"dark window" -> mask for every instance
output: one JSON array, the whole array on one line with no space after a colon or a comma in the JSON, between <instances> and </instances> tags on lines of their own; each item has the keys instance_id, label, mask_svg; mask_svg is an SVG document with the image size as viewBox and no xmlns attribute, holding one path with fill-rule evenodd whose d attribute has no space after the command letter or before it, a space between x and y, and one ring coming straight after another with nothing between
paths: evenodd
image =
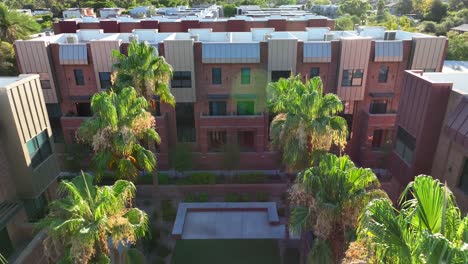
<instances>
[{"instance_id":1,"label":"dark window","mask_svg":"<svg viewBox=\"0 0 468 264\"><path fill-rule=\"evenodd\" d=\"M40 133L28 141L27 140L26 144L29 154L31 161L31 165L34 169L35 168L45 160L52 154L52 151L47 130L45 130Z\"/></svg>"},{"instance_id":2,"label":"dark window","mask_svg":"<svg viewBox=\"0 0 468 264\"><path fill-rule=\"evenodd\" d=\"M212 84L222 84L222 69L220 68L212 68Z\"/></svg>"},{"instance_id":3,"label":"dark window","mask_svg":"<svg viewBox=\"0 0 468 264\"><path fill-rule=\"evenodd\" d=\"M310 73L310 77L311 79L315 77L319 77L320 72L320 68L318 67L312 67Z\"/></svg>"},{"instance_id":4,"label":"dark window","mask_svg":"<svg viewBox=\"0 0 468 264\"><path fill-rule=\"evenodd\" d=\"M238 144L241 152L254 152L255 150L255 135L254 131L238 131Z\"/></svg>"},{"instance_id":5,"label":"dark window","mask_svg":"<svg viewBox=\"0 0 468 264\"><path fill-rule=\"evenodd\" d=\"M192 87L191 76L191 72L189 71L176 71L173 73L173 77L171 83L171 87L174 88L190 88Z\"/></svg>"},{"instance_id":6,"label":"dark window","mask_svg":"<svg viewBox=\"0 0 468 264\"><path fill-rule=\"evenodd\" d=\"M99 72L99 77L100 81L101 89L107 89L111 88L112 85L111 80L111 76L110 72Z\"/></svg>"},{"instance_id":7,"label":"dark window","mask_svg":"<svg viewBox=\"0 0 468 264\"><path fill-rule=\"evenodd\" d=\"M1 253L3 257L7 259L14 253L14 249L8 233L7 227L4 227L4 228L0 230L0 255Z\"/></svg>"},{"instance_id":8,"label":"dark window","mask_svg":"<svg viewBox=\"0 0 468 264\"><path fill-rule=\"evenodd\" d=\"M221 152L223 149L227 142L227 132L225 131L210 131L212 132L208 132L208 151L211 152Z\"/></svg>"},{"instance_id":9,"label":"dark window","mask_svg":"<svg viewBox=\"0 0 468 264\"><path fill-rule=\"evenodd\" d=\"M346 120L348 129L347 140L350 140L352 135L353 116L353 114L344 114L342 115L345 120Z\"/></svg>"},{"instance_id":10,"label":"dark window","mask_svg":"<svg viewBox=\"0 0 468 264\"><path fill-rule=\"evenodd\" d=\"M241 84L250 84L251 80L251 69L249 68L241 68Z\"/></svg>"},{"instance_id":11,"label":"dark window","mask_svg":"<svg viewBox=\"0 0 468 264\"><path fill-rule=\"evenodd\" d=\"M59 104L46 104L47 111L49 118L52 131L53 139L55 143L64 142L63 129L62 131L61 120L62 113Z\"/></svg>"},{"instance_id":12,"label":"dark window","mask_svg":"<svg viewBox=\"0 0 468 264\"><path fill-rule=\"evenodd\" d=\"M291 75L291 71L272 71L271 74L271 82L277 82L280 78L284 78L286 79L290 77Z\"/></svg>"},{"instance_id":13,"label":"dark window","mask_svg":"<svg viewBox=\"0 0 468 264\"><path fill-rule=\"evenodd\" d=\"M40 80L40 82L42 89L51 89L51 84L50 80Z\"/></svg>"},{"instance_id":14,"label":"dark window","mask_svg":"<svg viewBox=\"0 0 468 264\"><path fill-rule=\"evenodd\" d=\"M465 158L463 169L463 170L460 177L459 188L466 194L468 194L468 158Z\"/></svg>"},{"instance_id":15,"label":"dark window","mask_svg":"<svg viewBox=\"0 0 468 264\"><path fill-rule=\"evenodd\" d=\"M388 78L389 67L387 66L381 66L379 70L379 74L378 81L380 83L386 83Z\"/></svg>"},{"instance_id":16,"label":"dark window","mask_svg":"<svg viewBox=\"0 0 468 264\"><path fill-rule=\"evenodd\" d=\"M237 114L240 115L254 115L255 111L255 105L254 101L238 101L237 104Z\"/></svg>"},{"instance_id":17,"label":"dark window","mask_svg":"<svg viewBox=\"0 0 468 264\"><path fill-rule=\"evenodd\" d=\"M82 69L74 69L74 72L75 82L77 86L81 86L85 85L85 83L83 71Z\"/></svg>"},{"instance_id":18,"label":"dark window","mask_svg":"<svg viewBox=\"0 0 468 264\"><path fill-rule=\"evenodd\" d=\"M92 116L92 113L90 103L75 103L77 112L77 115L81 117L87 117Z\"/></svg>"},{"instance_id":19,"label":"dark window","mask_svg":"<svg viewBox=\"0 0 468 264\"><path fill-rule=\"evenodd\" d=\"M195 142L196 140L195 118L194 117L194 103L176 103L175 112L176 110L176 115L177 137L179 142Z\"/></svg>"},{"instance_id":20,"label":"dark window","mask_svg":"<svg viewBox=\"0 0 468 264\"><path fill-rule=\"evenodd\" d=\"M355 69L353 70L343 70L342 79L342 86L360 86L362 85L363 75L363 70L361 69Z\"/></svg>"},{"instance_id":21,"label":"dark window","mask_svg":"<svg viewBox=\"0 0 468 264\"><path fill-rule=\"evenodd\" d=\"M226 102L224 101L212 101L210 102L209 103L209 112L210 116L224 116L227 114L226 107Z\"/></svg>"},{"instance_id":22,"label":"dark window","mask_svg":"<svg viewBox=\"0 0 468 264\"><path fill-rule=\"evenodd\" d=\"M369 112L372 114L383 114L387 113L387 100L372 100L370 104Z\"/></svg>"},{"instance_id":23,"label":"dark window","mask_svg":"<svg viewBox=\"0 0 468 264\"><path fill-rule=\"evenodd\" d=\"M46 212L47 206L47 201L43 193L42 195L41 195L35 199L29 199L23 200L23 203L29 222L36 222L41 219L46 215L47 211Z\"/></svg>"},{"instance_id":24,"label":"dark window","mask_svg":"<svg viewBox=\"0 0 468 264\"><path fill-rule=\"evenodd\" d=\"M399 127L398 127L395 147L395 151L405 162L409 164L412 162L413 154L415 147L415 138L405 130L403 128Z\"/></svg>"},{"instance_id":25,"label":"dark window","mask_svg":"<svg viewBox=\"0 0 468 264\"><path fill-rule=\"evenodd\" d=\"M379 149L384 147L390 144L391 142L391 132L390 130L386 130L378 129L379 130L374 130L373 134L372 143L372 148L375 149Z\"/></svg>"}]
</instances>

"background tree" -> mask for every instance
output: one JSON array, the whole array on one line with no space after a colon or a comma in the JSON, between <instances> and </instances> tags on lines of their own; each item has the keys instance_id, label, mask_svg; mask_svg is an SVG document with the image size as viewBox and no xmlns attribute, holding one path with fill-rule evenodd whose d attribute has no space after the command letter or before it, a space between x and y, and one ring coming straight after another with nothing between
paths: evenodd
<instances>
[{"instance_id":1,"label":"background tree","mask_svg":"<svg viewBox=\"0 0 468 264\"><path fill-rule=\"evenodd\" d=\"M93 112L93 116L85 121L80 127L77 132L77 138L82 142L88 143L92 146L94 154L92 158L92 165L96 169L98 179L101 177L103 172L107 170L112 170L117 178L121 178L134 180L140 170L145 170L151 172L156 168L156 160L153 153L139 144L140 140L151 138L159 143L160 139L155 129L155 119L147 110L148 104L144 97L138 97L134 88L123 88L120 93L110 92L102 92L94 95L91 101L91 108Z\"/></svg>"},{"instance_id":2,"label":"background tree","mask_svg":"<svg viewBox=\"0 0 468 264\"><path fill-rule=\"evenodd\" d=\"M7 42L1 41L0 42L0 76L15 76L17 75L17 71L15 66L16 62L16 60L13 45Z\"/></svg>"},{"instance_id":3,"label":"background tree","mask_svg":"<svg viewBox=\"0 0 468 264\"><path fill-rule=\"evenodd\" d=\"M225 4L224 6L223 4L223 8L224 16L227 17L232 17L236 15L237 9L235 8L237 8L235 4Z\"/></svg>"},{"instance_id":4,"label":"background tree","mask_svg":"<svg viewBox=\"0 0 468 264\"><path fill-rule=\"evenodd\" d=\"M117 50L113 50L113 55L116 61L113 68L116 72L115 88L117 92L122 88L130 86L134 87L138 93L142 96L149 102L153 100L153 95L159 96L161 101L169 104L173 106L175 105L175 98L171 93L168 84L172 77L172 69L162 56L158 56L157 51L154 47L149 45L145 42L138 43L137 41L132 41L128 47L128 54L127 56L121 53Z\"/></svg>"},{"instance_id":5,"label":"background tree","mask_svg":"<svg viewBox=\"0 0 468 264\"><path fill-rule=\"evenodd\" d=\"M385 10L386 12L385 1L383 0L378 0L377 5L377 10L376 17L377 21L382 21L385 17Z\"/></svg>"},{"instance_id":6,"label":"background tree","mask_svg":"<svg viewBox=\"0 0 468 264\"><path fill-rule=\"evenodd\" d=\"M428 20L434 21L438 23L445 17L447 16L448 5L441 2L443 1L439 0L433 0L431 4L427 14L426 13L425 19Z\"/></svg>"},{"instance_id":7,"label":"background tree","mask_svg":"<svg viewBox=\"0 0 468 264\"><path fill-rule=\"evenodd\" d=\"M412 5L415 12L421 16L427 13L428 10L433 0L412 0Z\"/></svg>"},{"instance_id":8,"label":"background tree","mask_svg":"<svg viewBox=\"0 0 468 264\"><path fill-rule=\"evenodd\" d=\"M289 226L292 232L298 234L304 231L312 230L316 238L309 256L310 263L339 263L344 253L346 244L345 233L348 229L353 231L357 224L358 217L361 211L372 198L376 197L385 196L385 192L378 190L379 181L371 169L357 168L348 156L339 157L330 154L322 155L317 166L309 168L298 174L295 184L290 188L289 193L292 209Z\"/></svg>"},{"instance_id":9,"label":"background tree","mask_svg":"<svg viewBox=\"0 0 468 264\"><path fill-rule=\"evenodd\" d=\"M5 41L11 43L18 39L29 39L29 35L39 32L40 28L39 24L30 16L14 11L8 9L6 5L0 3L0 40Z\"/></svg>"},{"instance_id":10,"label":"background tree","mask_svg":"<svg viewBox=\"0 0 468 264\"><path fill-rule=\"evenodd\" d=\"M88 174L82 173L71 181L64 180L59 184L58 193L61 198L50 203L50 213L38 223L38 228L46 228L48 236L45 241L45 252L52 257L61 257L61 263L75 263L78 259L80 263L110 263L110 253L108 240L110 237L114 250L120 245L134 244L139 239L145 236L148 230L148 215L137 208L131 208L131 202L135 195L136 189L132 182L121 180L116 181L114 185L99 187L93 185L93 177Z\"/></svg>"},{"instance_id":11,"label":"background tree","mask_svg":"<svg viewBox=\"0 0 468 264\"><path fill-rule=\"evenodd\" d=\"M330 5L332 4L330 0L314 0L313 3L315 5Z\"/></svg>"},{"instance_id":12,"label":"background tree","mask_svg":"<svg viewBox=\"0 0 468 264\"><path fill-rule=\"evenodd\" d=\"M455 202L455 197L449 189L438 181L429 176L419 175L406 188L401 195L400 202L401 210L396 210L389 199L377 199L368 204L359 221L359 239L366 241L374 256L374 260L378 263L466 263L468 259L468 250L466 246L468 242L468 217L462 218L461 213Z\"/></svg>"},{"instance_id":13,"label":"background tree","mask_svg":"<svg viewBox=\"0 0 468 264\"><path fill-rule=\"evenodd\" d=\"M271 124L270 131L270 135L272 147L281 151L283 163L288 169L302 169L309 166L311 161L317 152L329 151L332 145L337 145L342 150L346 144L347 128L347 124L344 118L337 116L337 113L343 110L343 105L337 95L333 94L323 94L323 86L320 78L316 77L308 81L304 84L299 76L281 79L277 82L269 84L267 88L269 106L272 112L277 114Z\"/></svg>"},{"instance_id":14,"label":"background tree","mask_svg":"<svg viewBox=\"0 0 468 264\"><path fill-rule=\"evenodd\" d=\"M353 30L355 24L360 24L360 22L361 22L359 18L355 16L351 16L348 14L341 16L336 19L335 20L335 29L338 30Z\"/></svg>"},{"instance_id":15,"label":"background tree","mask_svg":"<svg viewBox=\"0 0 468 264\"><path fill-rule=\"evenodd\" d=\"M398 14L402 15L405 14L410 14L414 12L413 7L412 0L400 0L398 1L397 10Z\"/></svg>"},{"instance_id":16,"label":"background tree","mask_svg":"<svg viewBox=\"0 0 468 264\"><path fill-rule=\"evenodd\" d=\"M339 8L340 13L343 14L348 14L352 16L356 16L363 20L367 17L367 12L372 8L370 4L367 1L363 0L344 0L341 4Z\"/></svg>"},{"instance_id":17,"label":"background tree","mask_svg":"<svg viewBox=\"0 0 468 264\"><path fill-rule=\"evenodd\" d=\"M453 60L468 61L468 32L461 34L454 31L450 31L448 34L448 48L447 59L449 60Z\"/></svg>"}]
</instances>

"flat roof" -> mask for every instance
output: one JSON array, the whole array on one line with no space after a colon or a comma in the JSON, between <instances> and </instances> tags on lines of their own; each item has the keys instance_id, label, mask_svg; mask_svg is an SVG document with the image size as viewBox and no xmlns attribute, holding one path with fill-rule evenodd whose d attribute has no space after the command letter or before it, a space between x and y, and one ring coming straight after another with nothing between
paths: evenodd
<instances>
[{"instance_id":1,"label":"flat roof","mask_svg":"<svg viewBox=\"0 0 468 264\"><path fill-rule=\"evenodd\" d=\"M451 73L429 72L425 72L427 73L423 73L423 77L434 83L452 83L452 90L454 90L461 93L462 94L468 95L468 73Z\"/></svg>"},{"instance_id":2,"label":"flat roof","mask_svg":"<svg viewBox=\"0 0 468 264\"><path fill-rule=\"evenodd\" d=\"M18 76L4 76L0 77L0 89L6 89L11 87L9 86L15 85L16 87L17 83L18 83L22 81L26 81L33 78L40 76L36 74L22 74Z\"/></svg>"},{"instance_id":3,"label":"flat roof","mask_svg":"<svg viewBox=\"0 0 468 264\"><path fill-rule=\"evenodd\" d=\"M468 24L463 24L461 25L450 29L452 30L461 31L468 32Z\"/></svg>"},{"instance_id":4,"label":"flat roof","mask_svg":"<svg viewBox=\"0 0 468 264\"><path fill-rule=\"evenodd\" d=\"M468 73L468 61L459 61L449 60L445 60L444 63L443 67L442 72L447 73Z\"/></svg>"}]
</instances>

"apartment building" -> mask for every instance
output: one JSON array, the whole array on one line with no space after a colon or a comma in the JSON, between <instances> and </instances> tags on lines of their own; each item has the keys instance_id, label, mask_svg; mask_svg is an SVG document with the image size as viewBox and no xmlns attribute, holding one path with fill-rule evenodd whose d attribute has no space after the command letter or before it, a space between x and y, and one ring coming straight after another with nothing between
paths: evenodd
<instances>
[{"instance_id":1,"label":"apartment building","mask_svg":"<svg viewBox=\"0 0 468 264\"><path fill-rule=\"evenodd\" d=\"M431 73L419 71L406 71L396 126L396 138L392 153L390 171L403 187L417 175L422 174L427 174L446 182L456 196L461 210L468 211L468 73Z\"/></svg>"},{"instance_id":2,"label":"apartment building","mask_svg":"<svg viewBox=\"0 0 468 264\"><path fill-rule=\"evenodd\" d=\"M106 33L102 30L80 30L71 34L63 34L15 42L20 71L39 73L43 82L48 85L44 92L52 117L56 111L63 113L62 117L55 119L52 126L57 128L61 125L66 143L73 140L75 131L86 116L91 115L89 102L92 95L110 86L111 52L115 48L125 53L130 40L145 41L156 47L161 55L173 66L174 74L170 89L178 101L175 109L163 104L158 107L157 128L164 141L159 149L159 165L163 170L169 167L169 152L179 141L192 144L195 169L222 169L224 154L221 147L232 142L240 147L241 169L275 169L279 167L278 154L269 150L269 124L274 116L266 110L266 83L301 73L303 80L320 75L326 92L336 93L345 103L344 116L348 122L350 133L347 151L358 164L376 169L385 167L399 103L404 70L441 71L447 43L446 38L399 31L388 31L380 27L361 28L357 31L331 31L326 27L308 27L303 30L283 31L264 27L241 31L216 32L210 28L191 28L186 32L160 32L156 29L136 29L131 33Z\"/></svg>"},{"instance_id":3,"label":"apartment building","mask_svg":"<svg viewBox=\"0 0 468 264\"><path fill-rule=\"evenodd\" d=\"M12 262L19 263L46 263L42 251L41 238L32 239L35 234L32 223L44 216L47 201L53 198L55 194L56 182L59 173L57 161L54 152L54 147L45 103L38 75L21 75L17 77L0 77L0 242L0 253ZM31 240L35 243L28 245Z\"/></svg>"}]
</instances>

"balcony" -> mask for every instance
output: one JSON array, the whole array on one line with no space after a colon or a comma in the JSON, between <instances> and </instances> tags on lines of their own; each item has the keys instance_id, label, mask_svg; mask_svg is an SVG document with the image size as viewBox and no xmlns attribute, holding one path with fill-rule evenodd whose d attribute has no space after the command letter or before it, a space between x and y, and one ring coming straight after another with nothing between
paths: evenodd
<instances>
[{"instance_id":1,"label":"balcony","mask_svg":"<svg viewBox=\"0 0 468 264\"><path fill-rule=\"evenodd\" d=\"M372 114L368 112L365 112L365 116L367 121L368 127L379 127L383 128L387 127L390 128L394 126L395 125L396 117L396 113L394 113Z\"/></svg>"},{"instance_id":2,"label":"balcony","mask_svg":"<svg viewBox=\"0 0 468 264\"><path fill-rule=\"evenodd\" d=\"M265 127L265 116L264 112L256 113L253 115L239 115L235 112L231 112L226 115L210 115L206 113L200 113L200 119L199 124L201 128L220 127L229 128L244 128Z\"/></svg>"}]
</instances>

